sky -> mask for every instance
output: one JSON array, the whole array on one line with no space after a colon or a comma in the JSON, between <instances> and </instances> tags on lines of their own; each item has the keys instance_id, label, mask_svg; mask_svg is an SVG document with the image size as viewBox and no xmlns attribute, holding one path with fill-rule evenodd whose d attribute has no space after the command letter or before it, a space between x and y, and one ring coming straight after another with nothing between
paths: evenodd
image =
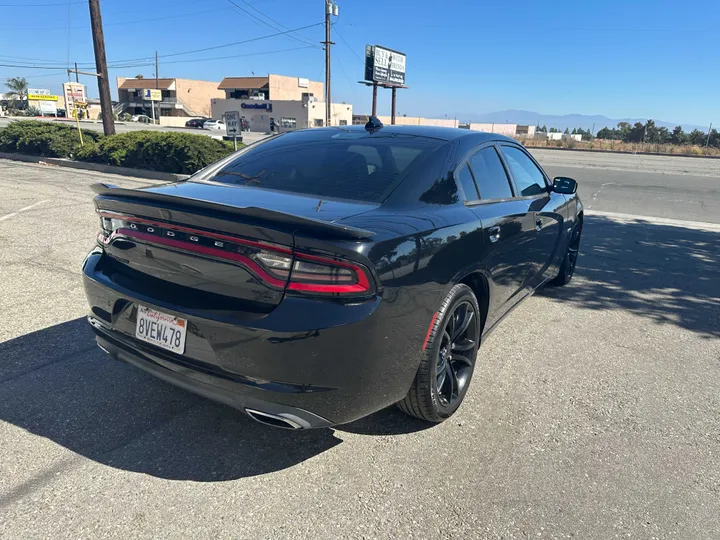
<instances>
[{"instance_id":1,"label":"sky","mask_svg":"<svg viewBox=\"0 0 720 540\"><path fill-rule=\"evenodd\" d=\"M337 0L340 15L332 20L332 101L352 103L355 114L370 112L371 89L361 85L365 44L377 44L407 53L407 85L411 88L398 91L398 113L410 116L470 118L474 115L507 109L520 109L549 114L599 114L614 118L649 118L686 124L720 125L720 42L717 38L720 4L717 0L697 0L691 3L663 0L544 1L428 0ZM116 96L115 76L154 76L154 54L158 50L161 76L221 81L222 77L279 74L324 81L324 52L319 44L324 38L324 0L100 0L112 92ZM87 0L0 0L0 81L20 75L27 78L31 88L47 88L59 94L67 65L76 62L89 71L95 70ZM379 114L390 114L390 90L379 91ZM91 97L98 95L95 78L81 75ZM295 33L265 37L305 26Z\"/></svg>"}]
</instances>

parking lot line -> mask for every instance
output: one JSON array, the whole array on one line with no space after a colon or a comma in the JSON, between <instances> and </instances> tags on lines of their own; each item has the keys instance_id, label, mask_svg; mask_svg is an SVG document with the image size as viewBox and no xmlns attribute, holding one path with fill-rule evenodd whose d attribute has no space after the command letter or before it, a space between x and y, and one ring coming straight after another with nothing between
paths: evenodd
<instances>
[{"instance_id":1,"label":"parking lot line","mask_svg":"<svg viewBox=\"0 0 720 540\"><path fill-rule=\"evenodd\" d=\"M21 213L32 209L48 201L49 200L43 200L13 212L0 217L0 222L11 218Z\"/></svg>"}]
</instances>

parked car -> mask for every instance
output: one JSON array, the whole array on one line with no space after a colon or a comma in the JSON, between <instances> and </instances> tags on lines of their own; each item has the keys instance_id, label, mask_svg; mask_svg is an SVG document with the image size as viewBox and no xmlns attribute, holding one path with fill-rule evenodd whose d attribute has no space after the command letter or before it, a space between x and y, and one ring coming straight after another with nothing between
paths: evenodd
<instances>
[{"instance_id":1,"label":"parked car","mask_svg":"<svg viewBox=\"0 0 720 540\"><path fill-rule=\"evenodd\" d=\"M430 422L441 422L456 412L471 382L480 343L511 309L542 285L567 285L575 271L583 224L583 210L573 178L550 178L520 143L501 135L446 128L382 125L374 119L368 125L293 131L261 141L208 167L186 181L134 189L95 184L100 229L97 244L83 263L84 285L90 308L89 320L101 348L112 356L186 389L236 407L262 423L293 429L323 427L352 421L396 403L404 412ZM562 325L555 325L559 340L567 337Z\"/></svg>"},{"instance_id":2,"label":"parked car","mask_svg":"<svg viewBox=\"0 0 720 540\"><path fill-rule=\"evenodd\" d=\"M203 125L203 129L210 130L221 131L225 131L226 128L225 123L221 120L216 120L210 119L205 121Z\"/></svg>"},{"instance_id":3,"label":"parked car","mask_svg":"<svg viewBox=\"0 0 720 540\"><path fill-rule=\"evenodd\" d=\"M143 114L138 114L140 115L134 115L131 117L131 121L133 122L148 123L152 123L153 120L148 116Z\"/></svg>"},{"instance_id":4,"label":"parked car","mask_svg":"<svg viewBox=\"0 0 720 540\"><path fill-rule=\"evenodd\" d=\"M202 128L204 123L209 119L207 118L194 118L189 120L185 123L185 127L198 128Z\"/></svg>"},{"instance_id":5,"label":"parked car","mask_svg":"<svg viewBox=\"0 0 720 540\"><path fill-rule=\"evenodd\" d=\"M66 109L62 108L57 108L56 111L57 111L56 114L57 117L66 117L67 115Z\"/></svg>"}]
</instances>

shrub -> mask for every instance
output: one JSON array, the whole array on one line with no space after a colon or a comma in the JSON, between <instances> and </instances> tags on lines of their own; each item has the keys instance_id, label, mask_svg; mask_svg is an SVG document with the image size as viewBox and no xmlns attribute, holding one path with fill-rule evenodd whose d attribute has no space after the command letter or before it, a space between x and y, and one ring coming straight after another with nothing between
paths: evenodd
<instances>
[{"instance_id":1,"label":"shrub","mask_svg":"<svg viewBox=\"0 0 720 540\"><path fill-rule=\"evenodd\" d=\"M41 156L66 158L73 157L80 147L80 139L76 127L52 122L44 122L33 120L22 120L13 122L0 131L0 151L21 153ZM88 130L82 130L85 143L92 143L103 137L100 133Z\"/></svg>"},{"instance_id":2,"label":"shrub","mask_svg":"<svg viewBox=\"0 0 720 540\"><path fill-rule=\"evenodd\" d=\"M136 131L100 138L96 143L87 145L78 152L76 158L84 161L182 174L191 174L231 153L233 148L231 143L206 136L181 133L142 131Z\"/></svg>"}]
</instances>

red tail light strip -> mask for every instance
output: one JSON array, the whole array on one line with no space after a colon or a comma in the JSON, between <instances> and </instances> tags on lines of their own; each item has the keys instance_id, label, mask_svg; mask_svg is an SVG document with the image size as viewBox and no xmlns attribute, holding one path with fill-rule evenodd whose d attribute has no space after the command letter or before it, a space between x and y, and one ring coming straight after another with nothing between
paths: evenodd
<instances>
[{"instance_id":1,"label":"red tail light strip","mask_svg":"<svg viewBox=\"0 0 720 540\"><path fill-rule=\"evenodd\" d=\"M123 221L139 223L187 233L215 239L228 241L249 246L266 249L285 254L292 254L292 250L288 248L274 244L248 240L243 238L186 227L179 225L150 220L129 216L105 212L97 212L101 216L110 219L115 219Z\"/></svg>"},{"instance_id":2,"label":"red tail light strip","mask_svg":"<svg viewBox=\"0 0 720 540\"><path fill-rule=\"evenodd\" d=\"M104 212L98 212L102 217L129 222L133 222L215 239L228 241L240 244L294 256L300 259L316 262L325 265L351 269L357 277L357 282L353 284L325 284L296 282L290 281L287 285L287 289L300 292L333 293L345 294L360 293L367 293L370 289L370 283L366 272L362 267L348 262L302 253L295 252L285 247L272 244L247 240L237 237L166 223L136 217ZM236 261L244 265L269 284L275 287L283 288L286 282L272 276L253 260L238 253L215 249L205 246L158 236L127 228L120 228L113 232L109 238L100 237L101 242L107 245L118 236L132 237L142 240L215 257Z\"/></svg>"},{"instance_id":3,"label":"red tail light strip","mask_svg":"<svg viewBox=\"0 0 720 540\"><path fill-rule=\"evenodd\" d=\"M216 249L200 245L196 245L181 241L166 238L144 233L130 229L121 228L114 232L111 236L105 243L110 243L115 237L122 236L130 237L145 241L211 256L235 261L240 263L250 269L264 281L275 287L282 288L285 286L285 281L277 279L269 274L259 265L251 259L240 254Z\"/></svg>"}]
</instances>

